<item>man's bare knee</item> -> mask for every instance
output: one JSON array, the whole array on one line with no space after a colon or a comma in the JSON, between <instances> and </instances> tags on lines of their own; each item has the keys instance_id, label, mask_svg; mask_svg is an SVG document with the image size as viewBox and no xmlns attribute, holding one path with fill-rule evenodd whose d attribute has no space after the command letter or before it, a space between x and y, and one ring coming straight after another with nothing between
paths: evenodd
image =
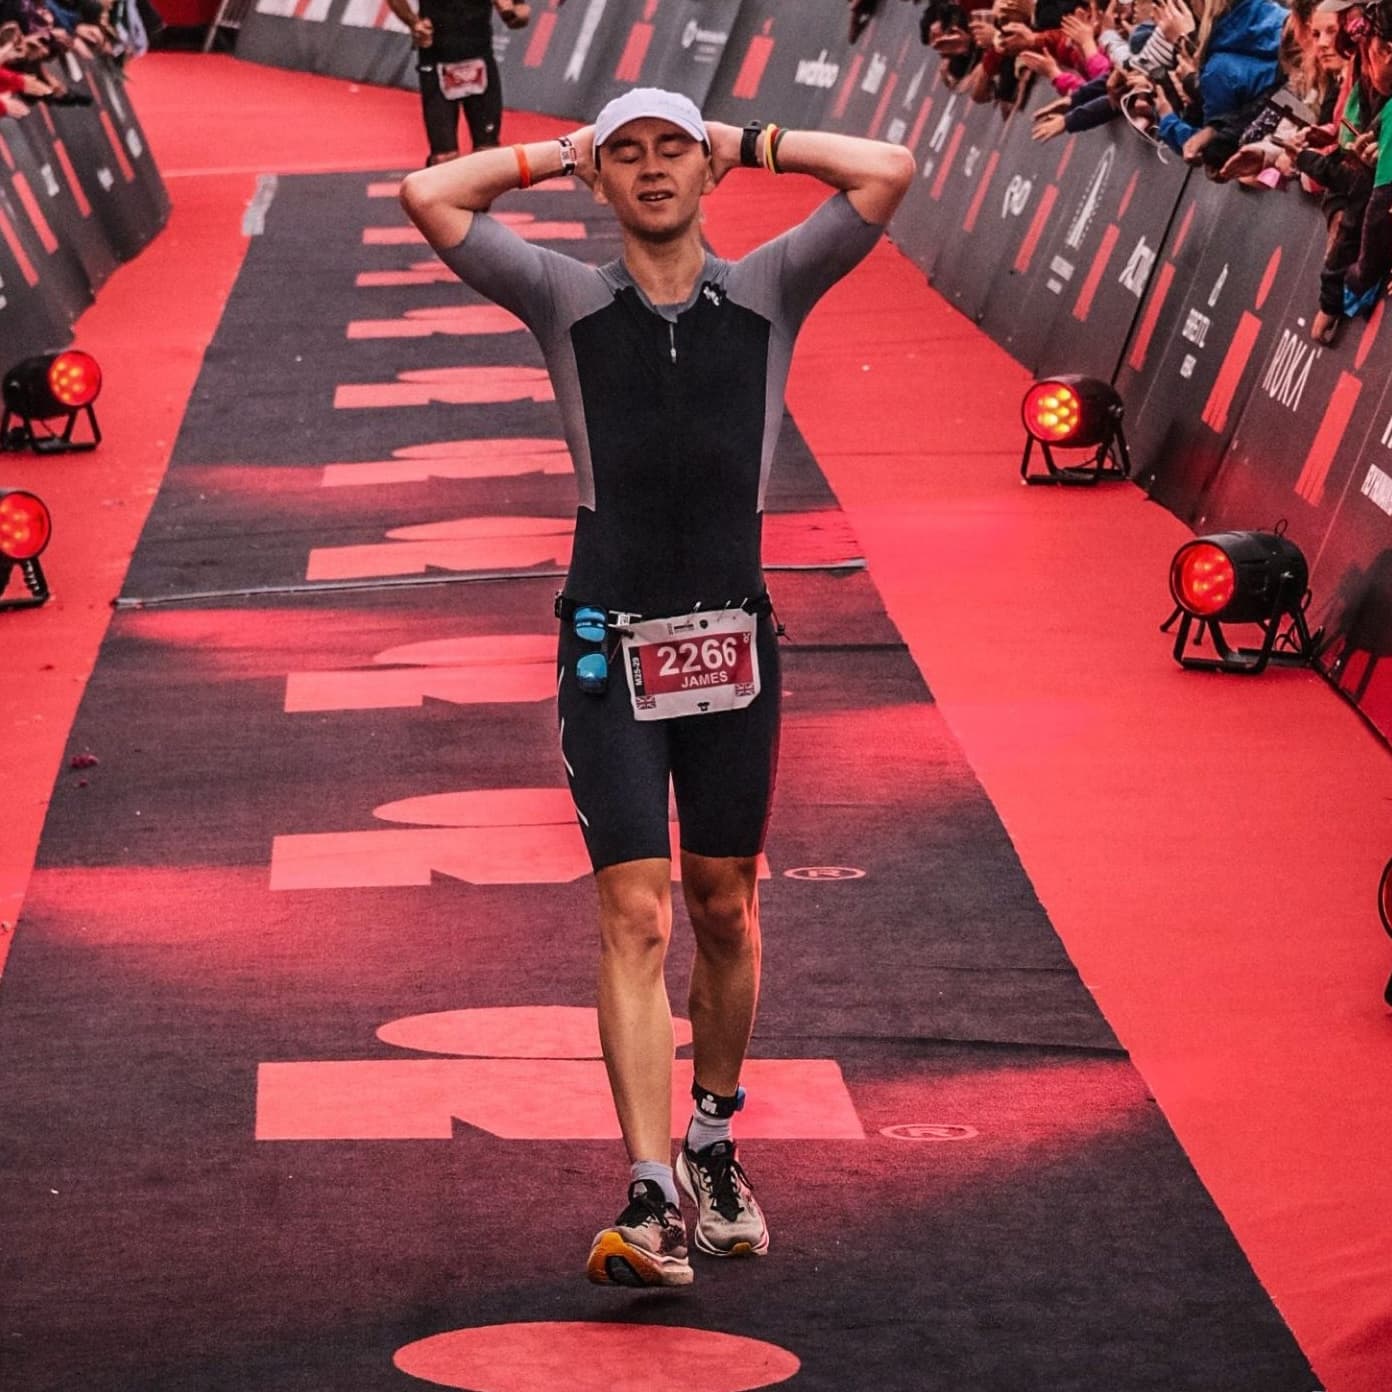
<instances>
[{"instance_id":1,"label":"man's bare knee","mask_svg":"<svg viewBox=\"0 0 1392 1392\"><path fill-rule=\"evenodd\" d=\"M683 889L694 933L701 946L708 949L740 949L755 931L757 920L754 907L757 888L757 862L753 859L734 858L715 860L685 855L683 859Z\"/></svg>"},{"instance_id":2,"label":"man's bare knee","mask_svg":"<svg viewBox=\"0 0 1392 1392\"><path fill-rule=\"evenodd\" d=\"M640 861L607 868L598 874L602 950L638 960L654 955L660 961L665 955L670 937L670 868L664 860L660 880L655 869Z\"/></svg>"}]
</instances>

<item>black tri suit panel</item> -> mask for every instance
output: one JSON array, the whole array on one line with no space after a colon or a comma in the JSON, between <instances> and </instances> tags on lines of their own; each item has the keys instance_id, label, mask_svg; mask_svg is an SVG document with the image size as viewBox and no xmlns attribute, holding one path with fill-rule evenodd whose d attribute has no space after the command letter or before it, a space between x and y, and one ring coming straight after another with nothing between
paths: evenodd
<instances>
[{"instance_id":1,"label":"black tri suit panel","mask_svg":"<svg viewBox=\"0 0 1392 1392\"><path fill-rule=\"evenodd\" d=\"M579 511L567 594L580 601L654 617L738 605L765 592L760 559L761 518L759 499L770 323L706 283L691 306L671 321L648 309L634 287L621 289L611 304L575 324L571 330L593 472L594 507Z\"/></svg>"},{"instance_id":2,"label":"black tri suit panel","mask_svg":"<svg viewBox=\"0 0 1392 1392\"><path fill-rule=\"evenodd\" d=\"M757 603L765 593L760 552L764 490L783 411L783 393L797 329L819 296L867 254L883 229L863 222L845 195L839 193L798 226L733 263L709 254L686 304L653 306L619 261L598 268L525 241L492 217L477 214L463 243L440 254L465 282L522 319L538 337L551 376L574 466L579 498L573 554L563 594L572 603L651 619ZM764 845L777 759L781 689L774 624L766 612L757 622L760 695L741 709L658 720L636 719L616 634L610 632L610 677L602 694L580 689L575 662L588 649L564 621L558 642L558 711L562 758L593 868L670 855L669 790L675 795L682 850L707 857L754 857Z\"/></svg>"}]
</instances>

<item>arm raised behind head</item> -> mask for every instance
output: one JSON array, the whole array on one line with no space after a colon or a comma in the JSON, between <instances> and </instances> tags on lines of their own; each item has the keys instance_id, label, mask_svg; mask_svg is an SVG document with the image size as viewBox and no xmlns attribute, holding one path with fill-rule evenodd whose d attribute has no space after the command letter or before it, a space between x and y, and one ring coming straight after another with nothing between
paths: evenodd
<instances>
[{"instance_id":1,"label":"arm raised behind head","mask_svg":"<svg viewBox=\"0 0 1392 1392\"><path fill-rule=\"evenodd\" d=\"M824 131L778 129L775 136L776 157L772 166L767 159L768 129L755 143L759 163L781 173L800 173L809 175L846 194L854 209L867 222L882 225L888 222L916 175L916 160L905 146L882 141ZM709 122L713 155L728 145L727 131L739 136L738 129Z\"/></svg>"},{"instance_id":2,"label":"arm raised behind head","mask_svg":"<svg viewBox=\"0 0 1392 1392\"><path fill-rule=\"evenodd\" d=\"M507 192L566 173L562 141L550 140L485 150L412 172L401 182L400 201L408 215L437 251L457 246L467 236L474 214L487 209L494 199ZM573 131L568 138L575 152L574 175L590 185L594 182L592 125Z\"/></svg>"}]
</instances>

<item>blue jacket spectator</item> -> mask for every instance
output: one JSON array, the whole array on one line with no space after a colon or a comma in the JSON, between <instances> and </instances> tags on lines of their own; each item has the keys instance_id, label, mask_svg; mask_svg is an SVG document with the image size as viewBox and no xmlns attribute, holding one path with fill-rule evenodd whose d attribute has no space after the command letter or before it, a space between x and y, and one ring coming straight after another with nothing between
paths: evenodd
<instances>
[{"instance_id":1,"label":"blue jacket spectator","mask_svg":"<svg viewBox=\"0 0 1392 1392\"><path fill-rule=\"evenodd\" d=\"M1203 124L1209 124L1249 104L1280 82L1278 55L1288 11L1274 0L1239 0L1235 6L1215 18L1199 60L1198 84ZM1172 113L1161 118L1158 130L1159 137L1177 151L1201 128ZM1216 9L1222 0L1213 0Z\"/></svg>"}]
</instances>

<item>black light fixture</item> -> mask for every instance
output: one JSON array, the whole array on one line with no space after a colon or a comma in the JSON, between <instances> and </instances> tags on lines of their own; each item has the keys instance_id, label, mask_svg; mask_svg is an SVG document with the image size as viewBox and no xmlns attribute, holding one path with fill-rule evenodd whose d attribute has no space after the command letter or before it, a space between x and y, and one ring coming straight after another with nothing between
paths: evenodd
<instances>
[{"instance_id":1,"label":"black light fixture","mask_svg":"<svg viewBox=\"0 0 1392 1392\"><path fill-rule=\"evenodd\" d=\"M1056 375L1033 382L1022 402L1022 417L1027 436L1020 472L1024 483L1095 484L1105 478L1124 479L1130 476L1131 462L1122 426L1124 407L1118 392L1106 381L1078 375ZM1091 458L1074 465L1059 465L1052 454L1055 448L1093 450ZM1035 444L1039 443L1047 472L1031 475L1028 469Z\"/></svg>"},{"instance_id":2,"label":"black light fixture","mask_svg":"<svg viewBox=\"0 0 1392 1392\"><path fill-rule=\"evenodd\" d=\"M25 490L0 487L0 610L33 607L44 604L51 596L39 559L51 537L51 517L47 506L35 495ZM17 568L29 593L24 597L5 599L5 592Z\"/></svg>"},{"instance_id":3,"label":"black light fixture","mask_svg":"<svg viewBox=\"0 0 1392 1392\"><path fill-rule=\"evenodd\" d=\"M102 370L94 357L77 349L28 357L6 373L0 385L4 416L0 417L0 450L30 449L42 454L93 450L102 438L93 407L102 387ZM80 441L73 438L77 421L85 414L92 438Z\"/></svg>"},{"instance_id":4,"label":"black light fixture","mask_svg":"<svg viewBox=\"0 0 1392 1392\"><path fill-rule=\"evenodd\" d=\"M1270 663L1289 666L1310 665L1317 649L1304 617L1308 599L1308 567L1301 550L1285 535L1282 523L1273 531L1233 531L1196 538L1182 545L1171 562L1169 584L1177 608L1161 628L1165 631L1180 618L1174 646L1174 657L1183 667L1258 674ZM1235 648L1227 642L1221 626L1226 623L1256 623L1263 632L1262 644L1255 648ZM1184 652L1194 624L1200 626L1194 642L1199 644L1205 631L1212 637L1216 658L1197 658Z\"/></svg>"},{"instance_id":5,"label":"black light fixture","mask_svg":"<svg viewBox=\"0 0 1392 1392\"><path fill-rule=\"evenodd\" d=\"M1378 904L1379 914L1385 931L1392 937L1392 860L1389 860L1382 871L1378 892ZM1384 992L1384 1000L1392 1006L1392 978L1390 976Z\"/></svg>"}]
</instances>

